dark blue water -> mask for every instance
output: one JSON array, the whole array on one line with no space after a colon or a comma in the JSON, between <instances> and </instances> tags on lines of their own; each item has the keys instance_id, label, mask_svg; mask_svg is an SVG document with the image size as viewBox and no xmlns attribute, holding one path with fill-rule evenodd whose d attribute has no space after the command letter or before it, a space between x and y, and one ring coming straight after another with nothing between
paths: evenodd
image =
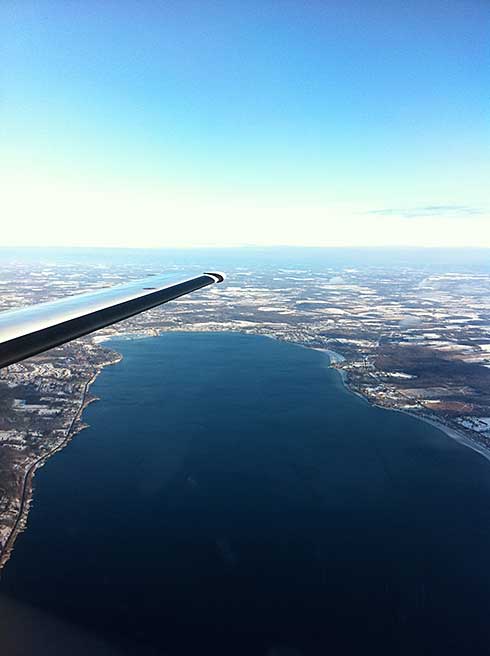
<instances>
[{"instance_id":1,"label":"dark blue water","mask_svg":"<svg viewBox=\"0 0 490 656\"><path fill-rule=\"evenodd\" d=\"M37 473L35 499L27 530L20 538L0 584L3 600L13 601L9 617L30 609L53 621L101 636L123 653L183 655L191 654L279 656L341 654L488 654L490 650L490 463L433 428L407 416L374 408L346 391L323 354L260 337L231 334L170 334L157 338L113 343L125 358L119 365L105 369L92 389L103 400L89 407L84 417L91 426ZM68 653L47 647L42 638L33 653ZM27 627L23 633L42 632L42 620Z\"/></svg>"}]
</instances>

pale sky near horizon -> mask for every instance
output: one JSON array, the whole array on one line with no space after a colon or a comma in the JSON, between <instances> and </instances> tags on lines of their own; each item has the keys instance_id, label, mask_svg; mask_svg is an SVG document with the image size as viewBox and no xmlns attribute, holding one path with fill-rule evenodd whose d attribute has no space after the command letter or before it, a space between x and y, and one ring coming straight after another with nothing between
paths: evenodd
<instances>
[{"instance_id":1,"label":"pale sky near horizon","mask_svg":"<svg viewBox=\"0 0 490 656\"><path fill-rule=\"evenodd\" d=\"M205 245L420 246L490 246L489 143L490 4L483 0L334 0L327 2L300 0L167 0L93 1L4 0L0 9L1 238L0 246L201 246Z\"/></svg>"}]
</instances>

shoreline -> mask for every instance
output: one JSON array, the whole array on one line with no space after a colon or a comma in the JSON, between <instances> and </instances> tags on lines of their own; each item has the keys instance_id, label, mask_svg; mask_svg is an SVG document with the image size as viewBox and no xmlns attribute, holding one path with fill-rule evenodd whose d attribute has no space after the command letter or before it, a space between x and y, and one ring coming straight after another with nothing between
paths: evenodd
<instances>
[{"instance_id":1,"label":"shoreline","mask_svg":"<svg viewBox=\"0 0 490 656\"><path fill-rule=\"evenodd\" d=\"M20 508L15 522L0 553L0 574L12 555L17 537L26 529L28 517L34 494L34 478L37 470L43 466L56 453L66 447L77 434L88 426L84 425L77 425L80 420L86 407L98 399L94 397L89 399L88 395L90 388L105 367L119 363L123 359L122 355L114 351L116 358L102 363L96 367L94 374L84 385L82 395L79 406L67 429L64 439L48 452L30 464L25 472L23 481Z\"/></svg>"},{"instance_id":2,"label":"shoreline","mask_svg":"<svg viewBox=\"0 0 490 656\"><path fill-rule=\"evenodd\" d=\"M447 425L440 419L436 417L430 417L401 408L388 408L372 402L361 393L351 388L348 382L346 373L332 365L345 361L345 358L340 354L330 349L326 349L314 347L313 350L315 350L326 353L330 360L330 368L335 370L339 375L345 389L350 393L362 399L370 405L385 410L389 410L401 413L424 422L441 431L448 437L456 441L460 444L474 451L490 462L490 449L477 443L462 431Z\"/></svg>"},{"instance_id":3,"label":"shoreline","mask_svg":"<svg viewBox=\"0 0 490 656\"><path fill-rule=\"evenodd\" d=\"M414 417L429 424L438 429L462 445L476 452L490 462L490 449L476 443L470 437L454 428L445 424L437 418L426 417L406 410L393 408L393 410L406 414L409 416Z\"/></svg>"}]
</instances>

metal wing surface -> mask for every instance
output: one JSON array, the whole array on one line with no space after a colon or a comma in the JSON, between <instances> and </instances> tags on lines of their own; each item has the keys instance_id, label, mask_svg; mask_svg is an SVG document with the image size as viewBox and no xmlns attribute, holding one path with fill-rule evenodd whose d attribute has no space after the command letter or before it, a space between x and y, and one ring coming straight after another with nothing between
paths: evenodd
<instances>
[{"instance_id":1,"label":"metal wing surface","mask_svg":"<svg viewBox=\"0 0 490 656\"><path fill-rule=\"evenodd\" d=\"M163 275L61 299L16 310L11 310L0 313L0 368L19 361L117 322L207 286L223 281L224 275L220 273L204 273L194 278L178 279Z\"/></svg>"}]
</instances>

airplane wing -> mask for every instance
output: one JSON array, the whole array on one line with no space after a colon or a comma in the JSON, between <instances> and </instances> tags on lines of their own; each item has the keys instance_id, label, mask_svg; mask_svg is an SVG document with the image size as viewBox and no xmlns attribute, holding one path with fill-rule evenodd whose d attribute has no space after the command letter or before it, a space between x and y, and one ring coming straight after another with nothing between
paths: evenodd
<instances>
[{"instance_id":1,"label":"airplane wing","mask_svg":"<svg viewBox=\"0 0 490 656\"><path fill-rule=\"evenodd\" d=\"M25 308L0 313L0 368L19 361L117 322L204 287L224 281L224 275L220 273L204 273L198 277L169 281L169 276L156 276L143 280L83 294L67 297L60 300L40 304Z\"/></svg>"}]
</instances>

